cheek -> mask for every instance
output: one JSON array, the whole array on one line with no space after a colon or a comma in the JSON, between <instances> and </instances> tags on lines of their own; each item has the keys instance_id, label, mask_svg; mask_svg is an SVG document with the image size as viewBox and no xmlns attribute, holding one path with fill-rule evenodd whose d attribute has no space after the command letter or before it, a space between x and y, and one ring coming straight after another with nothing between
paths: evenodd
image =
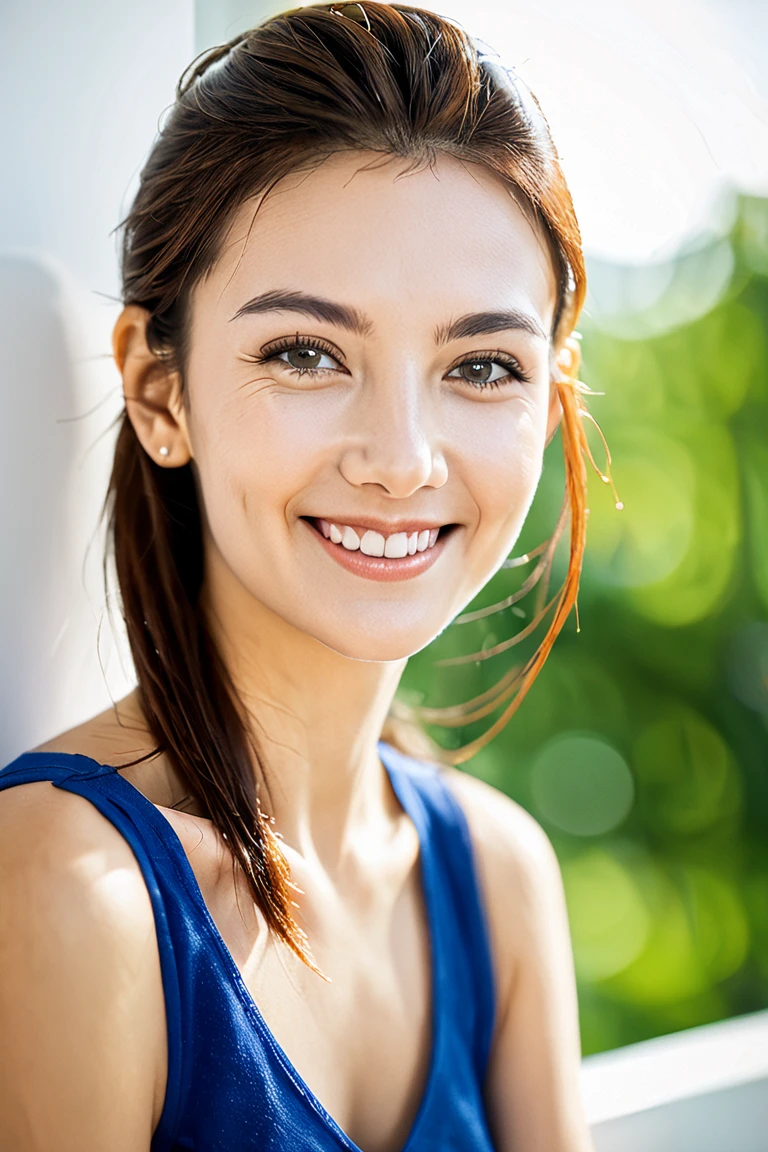
<instances>
[{"instance_id":1,"label":"cheek","mask_svg":"<svg viewBox=\"0 0 768 1152\"><path fill-rule=\"evenodd\" d=\"M322 433L323 415L316 405L306 403L306 397L278 395L263 388L260 394L235 395L220 401L199 405L194 448L209 530L221 551L227 553L258 544L262 549L274 538L260 532L260 528L286 523L286 507L322 467L322 446L330 441Z\"/></svg>"},{"instance_id":2,"label":"cheek","mask_svg":"<svg viewBox=\"0 0 768 1152\"><path fill-rule=\"evenodd\" d=\"M478 516L476 537L478 566L493 568L505 558L514 545L530 507L540 478L546 432L546 414L538 406L521 401L487 423L482 440L482 451L475 450L468 458L467 485L476 507Z\"/></svg>"}]
</instances>

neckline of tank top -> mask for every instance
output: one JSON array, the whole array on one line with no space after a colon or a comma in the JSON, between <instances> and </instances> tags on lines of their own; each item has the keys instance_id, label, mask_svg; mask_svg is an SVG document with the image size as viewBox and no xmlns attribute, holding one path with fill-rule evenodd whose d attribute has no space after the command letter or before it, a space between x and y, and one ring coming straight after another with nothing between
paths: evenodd
<instances>
[{"instance_id":1,"label":"neckline of tank top","mask_svg":"<svg viewBox=\"0 0 768 1152\"><path fill-rule=\"evenodd\" d=\"M180 838L161 810L136 787L120 775L117 767L103 764L85 754L58 752L25 752L15 762L54 759L85 761L99 770L93 777L112 773L130 792L125 794L145 813L171 855L204 925L221 958L228 977L249 1017L263 1040L278 1062L299 1098L314 1111L347 1152L363 1152L332 1116L300 1074L266 1022L209 910ZM430 946L430 992L431 1008L430 1051L425 1082L420 1102L401 1152L415 1152L415 1142L424 1123L439 1080L443 1053L446 976L443 950L439 945L439 918L437 908L437 875L419 795L409 779L409 763L416 770L427 770L428 766L399 752L381 740L378 745L380 757L402 808L414 824L418 835L420 870Z\"/></svg>"}]
</instances>

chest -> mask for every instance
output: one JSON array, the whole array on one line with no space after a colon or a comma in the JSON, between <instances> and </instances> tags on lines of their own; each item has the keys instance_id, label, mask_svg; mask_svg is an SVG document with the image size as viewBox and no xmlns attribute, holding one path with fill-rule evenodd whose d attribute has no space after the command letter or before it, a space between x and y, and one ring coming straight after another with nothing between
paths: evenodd
<instances>
[{"instance_id":1,"label":"chest","mask_svg":"<svg viewBox=\"0 0 768 1152\"><path fill-rule=\"evenodd\" d=\"M314 958L328 980L321 979L269 933L241 875L233 876L231 861L212 829L205 829L182 814L167 814L184 848L209 913L268 1029L299 1075L337 1124L365 1152L399 1152L404 1147L423 1096L432 1054L432 955L416 831L408 822L376 875L330 879L322 870L291 859L292 878L302 891L295 895L297 921L308 934Z\"/></svg>"}]
</instances>

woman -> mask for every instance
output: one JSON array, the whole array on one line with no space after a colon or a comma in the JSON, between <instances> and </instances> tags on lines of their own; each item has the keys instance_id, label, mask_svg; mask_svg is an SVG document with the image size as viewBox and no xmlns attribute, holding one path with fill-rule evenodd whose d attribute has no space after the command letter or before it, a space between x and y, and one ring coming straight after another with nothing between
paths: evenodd
<instances>
[{"instance_id":1,"label":"woman","mask_svg":"<svg viewBox=\"0 0 768 1152\"><path fill-rule=\"evenodd\" d=\"M21 756L0 774L0 853L4 890L0 1022L7 1054L0 1078L0 1146L20 1152L317 1149L585 1152L591 1145L578 1097L579 1039L571 955L559 871L545 834L511 799L454 768L406 756L390 712L405 661L448 625L510 555L535 493L545 446L563 419L572 538L570 571L541 646L525 668L459 714L468 721L504 707L493 734L524 695L575 598L584 534L583 414L572 331L586 291L578 227L546 125L531 95L448 20L401 4L298 8L211 52L186 75L148 160L123 234L124 305L112 341L126 396L109 491L110 533L138 688L109 711Z\"/></svg>"}]
</instances>

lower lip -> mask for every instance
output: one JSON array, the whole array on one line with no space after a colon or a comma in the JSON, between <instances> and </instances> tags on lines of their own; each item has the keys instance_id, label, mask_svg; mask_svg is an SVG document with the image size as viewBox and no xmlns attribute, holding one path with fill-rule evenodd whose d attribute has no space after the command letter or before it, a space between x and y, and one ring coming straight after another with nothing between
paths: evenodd
<instances>
[{"instance_id":1,"label":"lower lip","mask_svg":"<svg viewBox=\"0 0 768 1152\"><path fill-rule=\"evenodd\" d=\"M372 580L386 582L406 580L414 578L429 569L436 561L444 549L453 531L441 531L434 546L412 556L396 559L370 557L358 550L354 551L347 550L340 544L335 544L323 536L322 532L307 520L301 520L324 549L338 564L354 574Z\"/></svg>"}]
</instances>

